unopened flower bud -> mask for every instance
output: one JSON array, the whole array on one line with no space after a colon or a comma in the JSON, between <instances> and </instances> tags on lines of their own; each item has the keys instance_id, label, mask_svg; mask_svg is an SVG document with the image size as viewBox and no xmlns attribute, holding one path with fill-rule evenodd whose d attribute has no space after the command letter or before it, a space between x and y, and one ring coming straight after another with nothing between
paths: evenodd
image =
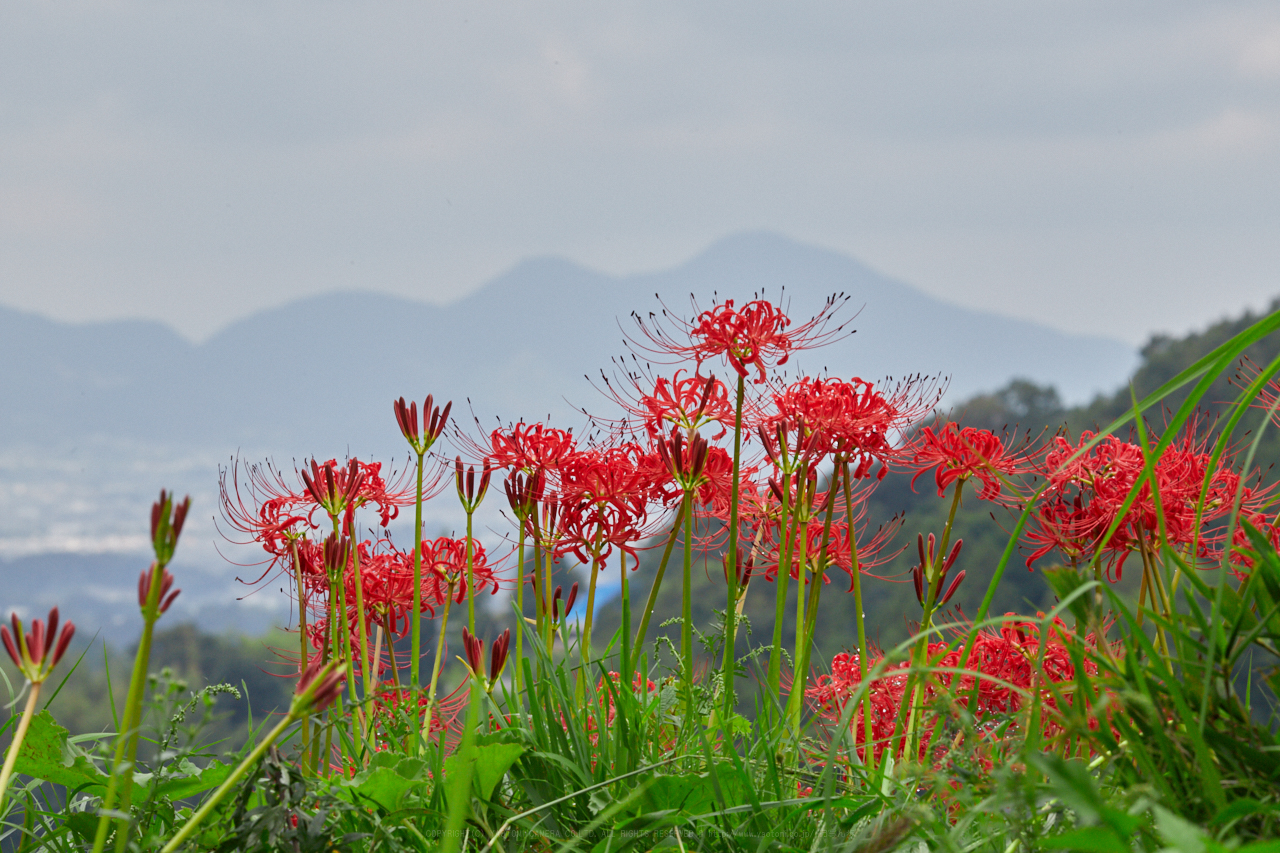
<instances>
[{"instance_id":1,"label":"unopened flower bud","mask_svg":"<svg viewBox=\"0 0 1280 853\"><path fill-rule=\"evenodd\" d=\"M156 615L166 612L181 591L181 588L170 591L174 582L174 576L166 569L162 569L159 592L156 597L157 607ZM145 612L151 597L152 585L155 575L155 566L140 573L138 588L138 599L140 608Z\"/></svg>"}]
</instances>

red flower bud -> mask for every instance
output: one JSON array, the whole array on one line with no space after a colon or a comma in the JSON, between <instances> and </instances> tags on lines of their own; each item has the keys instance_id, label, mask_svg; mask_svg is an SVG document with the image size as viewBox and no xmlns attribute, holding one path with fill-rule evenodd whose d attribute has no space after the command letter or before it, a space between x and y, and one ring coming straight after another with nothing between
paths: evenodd
<instances>
[{"instance_id":1,"label":"red flower bud","mask_svg":"<svg viewBox=\"0 0 1280 853\"><path fill-rule=\"evenodd\" d=\"M6 650L24 676L34 684L43 683L63 656L75 632L75 624L68 622L62 628L61 635L56 637L59 620L58 608L54 607L50 611L47 622L37 619L32 621L30 632L24 633L21 621L15 612L11 617L13 635L6 626L0 626L0 637Z\"/></svg>"},{"instance_id":2,"label":"red flower bud","mask_svg":"<svg viewBox=\"0 0 1280 853\"><path fill-rule=\"evenodd\" d=\"M505 665L507 659L510 641L510 629L506 629L492 644L490 653L491 657L489 675L489 680L491 684L497 681Z\"/></svg>"}]
</instances>

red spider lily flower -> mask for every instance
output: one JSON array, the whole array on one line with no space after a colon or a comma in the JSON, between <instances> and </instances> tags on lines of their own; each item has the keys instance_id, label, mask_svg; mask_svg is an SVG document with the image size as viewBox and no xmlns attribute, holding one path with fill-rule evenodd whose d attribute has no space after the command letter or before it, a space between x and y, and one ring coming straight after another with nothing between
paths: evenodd
<instances>
[{"instance_id":1,"label":"red spider lily flower","mask_svg":"<svg viewBox=\"0 0 1280 853\"><path fill-rule=\"evenodd\" d=\"M1038 687L1044 713L1040 720L1046 739L1061 732L1061 713L1056 696L1042 683L1033 683L1032 662L1037 659L1041 640L1039 623L1022 620L1009 613L1000 632L979 631L970 654L963 646L949 651L946 643L929 643L927 655L936 672L924 685L924 705L932 704L943 696L968 707L974 686L974 678L963 672L947 671L969 669L979 671L977 707L971 709L980 724L994 715L1004 715L1024 708L1028 695ZM887 668L868 685L873 749L877 759L891 746L899 757L905 752L906 739L896 727L905 716L899 712L907 696L907 661ZM838 654L832 661L831 674L820 676L804 694L820 716L831 722L839 721L862 682L862 668L857 654ZM1067 684L1076 678L1069 646L1074 645L1083 650L1085 671L1095 676L1096 638L1092 634L1082 639L1073 634L1059 618L1051 622L1045 642L1043 674L1050 683ZM857 702L849 728L865 761L867 744L862 701ZM921 731L920 759L927 758L937 724L926 724ZM866 661L868 674L884 659L880 654ZM1078 700L1072 691L1058 691L1068 704ZM945 746L934 757L938 761L945 759Z\"/></svg>"},{"instance_id":2,"label":"red spider lily flower","mask_svg":"<svg viewBox=\"0 0 1280 853\"><path fill-rule=\"evenodd\" d=\"M531 425L519 423L508 429L497 429L492 431L488 448L477 446L471 449L479 451L478 456L485 458L492 467L521 471L530 474L540 471L553 471L559 468L561 462L573 456L577 451L576 440L571 432L547 427L540 423Z\"/></svg>"},{"instance_id":3,"label":"red spider lily flower","mask_svg":"<svg viewBox=\"0 0 1280 853\"><path fill-rule=\"evenodd\" d=\"M170 590L174 582L174 576L167 570L163 570L157 600L157 615L166 612L179 594L181 589ZM141 572L138 585L138 598L139 606L145 611L150 598L155 574L154 567Z\"/></svg>"},{"instance_id":4,"label":"red spider lily flower","mask_svg":"<svg viewBox=\"0 0 1280 853\"><path fill-rule=\"evenodd\" d=\"M1083 432L1078 446L1058 435L1046 450L1043 466L1049 485L1035 516L1036 527L1027 533L1028 542L1037 546L1028 559L1028 564L1057 548L1071 560L1091 560L1101 552L1108 555L1107 574L1119 578L1125 559L1143 535L1155 543L1162 532L1174 547L1196 546L1194 557L1212 558L1225 533L1219 520L1232 509L1238 490L1243 498L1242 510L1252 512L1269 500L1274 488L1242 487L1242 476L1233 469L1233 453L1224 453L1213 470L1206 428L1193 420L1182 437L1168 445L1153 467L1163 513L1157 514L1151 482L1144 482L1123 517L1118 512L1144 472L1144 450L1139 446L1109 435L1085 453L1081 450L1094 436ZM1101 541L1113 524L1117 528L1108 541ZM1249 477L1261 478L1256 470Z\"/></svg>"},{"instance_id":5,"label":"red spider lily flower","mask_svg":"<svg viewBox=\"0 0 1280 853\"><path fill-rule=\"evenodd\" d=\"M710 358L723 356L740 376L747 377L753 368L758 372L757 383L765 381L766 366L785 364L793 351L823 345L839 338L846 324L827 329L835 313L848 302L848 297L833 295L815 317L794 329L790 318L771 302L759 298L736 309L733 299L699 312L695 301L693 307L698 317L691 323L680 320L663 306L661 322L655 314L650 314L648 323L633 313L647 344L632 340L638 348L656 355L672 355L695 360L699 367ZM674 333L664 329L664 321L675 327Z\"/></svg>"},{"instance_id":6,"label":"red spider lily flower","mask_svg":"<svg viewBox=\"0 0 1280 853\"><path fill-rule=\"evenodd\" d=\"M420 456L425 455L446 428L452 403L447 401L442 411L437 405L433 410L433 396L429 394L423 404L421 429L420 431L416 402L410 402L407 407L404 396L392 404L397 421L402 433L416 454Z\"/></svg>"},{"instance_id":7,"label":"red spider lily flower","mask_svg":"<svg viewBox=\"0 0 1280 853\"><path fill-rule=\"evenodd\" d=\"M171 561L190 506L190 496L186 497L181 504L174 505L172 496L162 490L158 501L153 504L151 514L151 538L157 562L162 566L166 565Z\"/></svg>"},{"instance_id":8,"label":"red spider lily flower","mask_svg":"<svg viewBox=\"0 0 1280 853\"><path fill-rule=\"evenodd\" d=\"M491 645L489 679L490 684L496 683L505 667L509 651L511 632L507 628Z\"/></svg>"},{"instance_id":9,"label":"red spider lily flower","mask_svg":"<svg viewBox=\"0 0 1280 853\"><path fill-rule=\"evenodd\" d=\"M309 468L300 472L300 477L305 487L305 494L314 505L324 510L332 519L371 502L378 507L381 526L385 527L398 516L399 509L414 500L412 490L406 487L404 476L389 485L381 475L382 463L365 463L353 458L342 468L332 459L322 464L313 459Z\"/></svg>"},{"instance_id":10,"label":"red spider lily flower","mask_svg":"<svg viewBox=\"0 0 1280 853\"><path fill-rule=\"evenodd\" d=\"M1273 424L1280 425L1280 380L1273 378L1260 389L1258 395L1250 404L1251 408L1256 408L1269 412ZM1261 372L1259 368L1248 356L1241 358L1236 374L1231 380L1231 384L1244 389L1251 385L1257 378Z\"/></svg>"},{"instance_id":11,"label":"red spider lily flower","mask_svg":"<svg viewBox=\"0 0 1280 853\"><path fill-rule=\"evenodd\" d=\"M677 370L671 378L663 377L652 378L647 372L632 371L623 373L623 378L615 383L602 373L605 394L621 406L627 414L643 423L650 440L656 440L674 427L690 432L716 422L720 431L713 436L713 441L722 438L734 421L734 407L725 384L713 376L704 376L699 373L684 376L685 370Z\"/></svg>"},{"instance_id":12,"label":"red spider lily flower","mask_svg":"<svg viewBox=\"0 0 1280 853\"><path fill-rule=\"evenodd\" d=\"M876 388L874 384L856 377L850 381L805 377L773 395L775 412L765 420L771 434L783 430L797 433L797 450L803 449L803 456L813 464L823 455L838 455L858 463L851 473L859 479L868 476L874 460L882 463L876 477L881 478L887 473L886 462L895 455L890 435L905 428L934 405L936 386L921 379L900 383L887 394Z\"/></svg>"},{"instance_id":13,"label":"red spider lily flower","mask_svg":"<svg viewBox=\"0 0 1280 853\"><path fill-rule=\"evenodd\" d=\"M507 496L509 504L523 531L527 529L529 518L542 498L545 486L545 473L540 471L530 475L516 472L507 477L504 483L504 490Z\"/></svg>"},{"instance_id":14,"label":"red spider lily flower","mask_svg":"<svg viewBox=\"0 0 1280 853\"><path fill-rule=\"evenodd\" d=\"M302 531L312 526L303 507L309 502L303 493L287 486L279 471L269 462L261 464L245 464L242 483L240 459L236 459L229 468L219 468L220 509L223 521L232 529L249 537L243 540L234 538L218 527L224 538L235 544L259 543L270 556L261 575L254 583L260 582L282 561L291 556L291 543L300 543ZM294 571L299 569L286 561L285 566Z\"/></svg>"},{"instance_id":15,"label":"red spider lily flower","mask_svg":"<svg viewBox=\"0 0 1280 853\"><path fill-rule=\"evenodd\" d=\"M438 601L443 601L450 591L454 591L456 603L465 600L467 577L467 538L441 537L433 541L423 541L422 546L422 574L425 599L429 588ZM488 586L495 595L499 588L499 582L494 567L489 564L487 554L482 543L474 538L470 540L473 573L477 593L484 591Z\"/></svg>"},{"instance_id":16,"label":"red spider lily flower","mask_svg":"<svg viewBox=\"0 0 1280 853\"><path fill-rule=\"evenodd\" d=\"M879 526L870 537L865 529L860 530L857 540L858 570L863 575L874 575L870 570L891 562L902 549L889 549L892 541L905 522L905 516L896 516ZM799 580L801 565L815 566L822 548L823 523L811 522L792 534L789 571L792 580ZM826 567L841 570L849 576L850 585L847 591L852 592L854 581L847 521L833 521L827 534ZM766 527L766 544L761 551L761 566L768 581L775 581L779 570L781 543L778 538L776 522L769 522ZM855 518L855 528L864 520L865 510L859 509ZM830 583L831 576L828 570L824 575L824 583Z\"/></svg>"},{"instance_id":17,"label":"red spider lily flower","mask_svg":"<svg viewBox=\"0 0 1280 853\"><path fill-rule=\"evenodd\" d=\"M934 471L939 497L943 497L950 483L976 478L982 483L978 496L982 500L996 500L1001 494L1001 477L1008 479L1021 475L1028 470L1029 453L1024 449L1020 452L1007 449L1002 438L989 430L961 426L949 421L937 432L927 425L920 432L912 450L908 467L917 470L911 485L928 471Z\"/></svg>"},{"instance_id":18,"label":"red spider lily flower","mask_svg":"<svg viewBox=\"0 0 1280 853\"><path fill-rule=\"evenodd\" d=\"M15 612L11 616L13 631L12 635L7 626L0 626L0 637L9 655L24 677L34 685L41 684L48 678L54 668L64 655L75 632L75 624L68 621L62 628L62 632L58 636L59 616L58 608L54 606L49 613L47 621L32 619L30 632L24 632L22 622Z\"/></svg>"}]
</instances>

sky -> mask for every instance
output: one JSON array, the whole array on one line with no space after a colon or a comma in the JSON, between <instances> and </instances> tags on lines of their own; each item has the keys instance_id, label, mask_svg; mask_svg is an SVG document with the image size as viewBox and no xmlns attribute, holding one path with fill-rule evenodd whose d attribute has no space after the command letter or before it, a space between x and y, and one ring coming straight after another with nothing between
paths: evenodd
<instances>
[{"instance_id":1,"label":"sky","mask_svg":"<svg viewBox=\"0 0 1280 853\"><path fill-rule=\"evenodd\" d=\"M531 255L559 255L614 275L678 265L727 233L764 228L846 253L924 290L964 305L1139 344L1155 331L1179 333L1272 301L1280 284L1280 4L1233 2L713 2L427 2L6 0L0 35L0 304L75 322L139 316L163 320L196 341L253 312L321 292L362 288L447 304Z\"/></svg>"}]
</instances>

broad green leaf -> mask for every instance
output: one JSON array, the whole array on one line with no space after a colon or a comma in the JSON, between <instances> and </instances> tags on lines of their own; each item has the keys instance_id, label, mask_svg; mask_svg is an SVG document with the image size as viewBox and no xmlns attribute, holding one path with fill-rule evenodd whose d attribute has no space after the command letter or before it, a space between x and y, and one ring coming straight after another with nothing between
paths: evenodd
<instances>
[{"instance_id":1,"label":"broad green leaf","mask_svg":"<svg viewBox=\"0 0 1280 853\"><path fill-rule=\"evenodd\" d=\"M15 768L16 772L64 786L70 790L88 790L107 786L109 777L91 761L83 751L68 742L68 730L56 722L52 715L46 709L33 717L22 745Z\"/></svg>"},{"instance_id":2,"label":"broad green leaf","mask_svg":"<svg viewBox=\"0 0 1280 853\"><path fill-rule=\"evenodd\" d=\"M183 799L216 787L224 781L233 769L230 765L225 765L215 760L205 767L201 769L185 758L179 764L180 775L174 775L159 784L156 789L157 795L174 800Z\"/></svg>"},{"instance_id":3,"label":"broad green leaf","mask_svg":"<svg viewBox=\"0 0 1280 853\"><path fill-rule=\"evenodd\" d=\"M456 754L445 760L445 783L447 795L453 797L458 795L460 784L454 780L471 778L472 789L481 800L490 801L495 788L511 767L525 752L524 747L517 744L497 743L473 747L469 755Z\"/></svg>"}]
</instances>

